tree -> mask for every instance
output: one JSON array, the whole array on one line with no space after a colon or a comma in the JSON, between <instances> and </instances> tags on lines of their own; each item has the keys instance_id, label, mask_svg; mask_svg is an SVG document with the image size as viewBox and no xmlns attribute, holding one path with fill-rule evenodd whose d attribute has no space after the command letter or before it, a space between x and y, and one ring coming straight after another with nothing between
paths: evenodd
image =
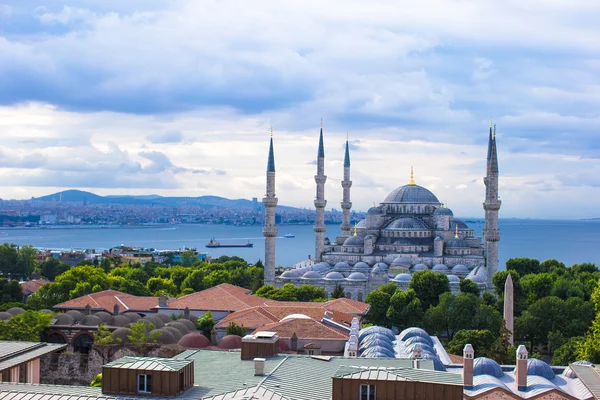
<instances>
[{"instance_id":1,"label":"tree","mask_svg":"<svg viewBox=\"0 0 600 400\"><path fill-rule=\"evenodd\" d=\"M398 286L394 283L392 282L387 283L387 284L380 286L378 290L389 294L391 296L390 297L394 295L397 290L400 290Z\"/></svg>"},{"instance_id":2,"label":"tree","mask_svg":"<svg viewBox=\"0 0 600 400\"><path fill-rule=\"evenodd\" d=\"M335 286L331 296L332 299L344 298L345 296L344 290L342 286L339 284Z\"/></svg>"},{"instance_id":3,"label":"tree","mask_svg":"<svg viewBox=\"0 0 600 400\"><path fill-rule=\"evenodd\" d=\"M141 321L137 321L129 326L130 333L127 337L130 342L137 347L141 348L144 344L155 343L158 336L160 336L160 332L156 331L152 332L155 328L154 324L147 324Z\"/></svg>"},{"instance_id":4,"label":"tree","mask_svg":"<svg viewBox=\"0 0 600 400\"><path fill-rule=\"evenodd\" d=\"M28 245L24 245L19 248L18 253L16 269L19 276L27 279L31 277L35 267L35 262L37 255L37 250L32 246Z\"/></svg>"},{"instance_id":5,"label":"tree","mask_svg":"<svg viewBox=\"0 0 600 400\"><path fill-rule=\"evenodd\" d=\"M397 327L400 330L421 324L423 317L423 310L420 300L417 298L415 290L410 288L405 292L399 290L394 293L390 300L390 305L386 314L387 318L393 326Z\"/></svg>"},{"instance_id":6,"label":"tree","mask_svg":"<svg viewBox=\"0 0 600 400\"><path fill-rule=\"evenodd\" d=\"M46 278L50 281L54 281L57 276L63 273L69 269L69 265L63 263L57 258L51 257L44 261L39 264L38 267L40 269L42 277Z\"/></svg>"},{"instance_id":7,"label":"tree","mask_svg":"<svg viewBox=\"0 0 600 400\"><path fill-rule=\"evenodd\" d=\"M476 283L472 281L469 279L462 279L459 284L460 290L463 293L470 293L476 295L474 296L479 296L480 294L480 290Z\"/></svg>"},{"instance_id":8,"label":"tree","mask_svg":"<svg viewBox=\"0 0 600 400\"><path fill-rule=\"evenodd\" d=\"M223 283L228 283L231 279L231 275L229 271L223 270L217 270L219 271L214 271L207 275L203 280L204 286L208 288L216 286Z\"/></svg>"},{"instance_id":9,"label":"tree","mask_svg":"<svg viewBox=\"0 0 600 400\"><path fill-rule=\"evenodd\" d=\"M204 278L206 275L204 270L194 270L182 281L181 286L182 289L190 288L194 291L200 291L205 289L204 282Z\"/></svg>"},{"instance_id":10,"label":"tree","mask_svg":"<svg viewBox=\"0 0 600 400\"><path fill-rule=\"evenodd\" d=\"M506 328L506 324L504 320L502 320L500 329L498 337L492 346L488 354L488 356L496 361L501 364L515 363L516 354L516 350L510 343L511 332Z\"/></svg>"},{"instance_id":11,"label":"tree","mask_svg":"<svg viewBox=\"0 0 600 400\"><path fill-rule=\"evenodd\" d=\"M207 311L205 314L198 319L196 325L197 325L197 329L201 331L210 341L211 338L211 332L215 326L215 322L212 316L212 315L211 311Z\"/></svg>"},{"instance_id":12,"label":"tree","mask_svg":"<svg viewBox=\"0 0 600 400\"><path fill-rule=\"evenodd\" d=\"M554 280L551 274L544 273L527 274L521 278L520 282L524 292L525 296L530 304L544 297L550 296L554 285Z\"/></svg>"},{"instance_id":13,"label":"tree","mask_svg":"<svg viewBox=\"0 0 600 400\"><path fill-rule=\"evenodd\" d=\"M181 264L186 267L192 266L194 263L198 261L198 259L194 251L190 250L185 250L181 255Z\"/></svg>"},{"instance_id":14,"label":"tree","mask_svg":"<svg viewBox=\"0 0 600 400\"><path fill-rule=\"evenodd\" d=\"M119 286L119 291L133 295L138 296L151 296L152 294L148 289L142 282L135 280L131 280L127 279L122 282Z\"/></svg>"},{"instance_id":15,"label":"tree","mask_svg":"<svg viewBox=\"0 0 600 400\"><path fill-rule=\"evenodd\" d=\"M571 337L563 344L555 350L552 360L552 365L568 365L578 360L577 353L578 346L584 341L584 337L578 336L576 337Z\"/></svg>"},{"instance_id":16,"label":"tree","mask_svg":"<svg viewBox=\"0 0 600 400\"><path fill-rule=\"evenodd\" d=\"M550 260L543 261L540 265L539 270L540 268L540 272L549 273L556 273L560 270L563 274L566 270L566 268L565 264L554 259L548 259Z\"/></svg>"},{"instance_id":17,"label":"tree","mask_svg":"<svg viewBox=\"0 0 600 400\"><path fill-rule=\"evenodd\" d=\"M34 311L24 311L26 312L14 316L5 321L0 321L0 340L17 341L24 341L37 342L41 341L40 334L49 327L52 316L46 313Z\"/></svg>"},{"instance_id":18,"label":"tree","mask_svg":"<svg viewBox=\"0 0 600 400\"><path fill-rule=\"evenodd\" d=\"M17 245L5 243L0 246L0 275L4 276L8 276L18 278L17 264L18 258L18 254Z\"/></svg>"},{"instance_id":19,"label":"tree","mask_svg":"<svg viewBox=\"0 0 600 400\"><path fill-rule=\"evenodd\" d=\"M114 338L111 331L104 324L100 324L94 336L94 346L106 346L114 343ZM121 341L120 337L116 341Z\"/></svg>"},{"instance_id":20,"label":"tree","mask_svg":"<svg viewBox=\"0 0 600 400\"><path fill-rule=\"evenodd\" d=\"M449 338L451 336L450 323L450 311L455 298L449 291L439 296L439 302L437 306L430 306L426 312L423 319L423 323L427 331L439 335L445 335Z\"/></svg>"},{"instance_id":21,"label":"tree","mask_svg":"<svg viewBox=\"0 0 600 400\"><path fill-rule=\"evenodd\" d=\"M473 319L473 328L479 330L486 329L493 333L496 332L500 332L502 324L502 315L493 307L486 304L480 304L478 309Z\"/></svg>"},{"instance_id":22,"label":"tree","mask_svg":"<svg viewBox=\"0 0 600 400\"><path fill-rule=\"evenodd\" d=\"M447 276L443 274L438 273L428 270L424 271L419 271L414 273L410 282L409 287L415 291L416 297L420 300L423 310L427 310L430 305L436 306L439 302L439 298L442 293L450 292L449 282Z\"/></svg>"},{"instance_id":23,"label":"tree","mask_svg":"<svg viewBox=\"0 0 600 400\"><path fill-rule=\"evenodd\" d=\"M99 373L94 377L90 383L90 387L102 387L102 373Z\"/></svg>"},{"instance_id":24,"label":"tree","mask_svg":"<svg viewBox=\"0 0 600 400\"><path fill-rule=\"evenodd\" d=\"M521 277L528 274L536 274L540 272L540 264L539 260L535 259L527 258L511 258L506 263L506 271L514 271L518 272Z\"/></svg>"},{"instance_id":25,"label":"tree","mask_svg":"<svg viewBox=\"0 0 600 400\"><path fill-rule=\"evenodd\" d=\"M234 321L230 322L226 329L226 334L229 335L235 335L243 337L246 335L246 329L241 326L237 325Z\"/></svg>"},{"instance_id":26,"label":"tree","mask_svg":"<svg viewBox=\"0 0 600 400\"><path fill-rule=\"evenodd\" d=\"M296 289L296 296L298 301L305 302L311 302L316 300L314 299L326 298L327 296L324 288L313 286L315 285L302 285Z\"/></svg>"},{"instance_id":27,"label":"tree","mask_svg":"<svg viewBox=\"0 0 600 400\"><path fill-rule=\"evenodd\" d=\"M387 293L380 290L376 290L369 293L366 298L365 302L370 305L370 307L366 316L366 320L375 325L385 326L389 326L387 319L386 314L390 305L391 296Z\"/></svg>"},{"instance_id":28,"label":"tree","mask_svg":"<svg viewBox=\"0 0 600 400\"><path fill-rule=\"evenodd\" d=\"M488 330L468 330L464 329L456 332L452 340L448 344L448 351L452 354L462 355L463 350L466 344L471 344L474 348L476 357L486 356L491 349L494 339L494 335Z\"/></svg>"},{"instance_id":29,"label":"tree","mask_svg":"<svg viewBox=\"0 0 600 400\"><path fill-rule=\"evenodd\" d=\"M146 285L149 291L156 296L164 293L172 296L176 296L177 292L177 288L171 279L162 278L158 277L154 277L149 279Z\"/></svg>"},{"instance_id":30,"label":"tree","mask_svg":"<svg viewBox=\"0 0 600 400\"><path fill-rule=\"evenodd\" d=\"M9 281L7 278L0 278L0 303L17 302L21 302L23 299L23 295L21 291L21 287L18 280L14 279Z\"/></svg>"}]
</instances>

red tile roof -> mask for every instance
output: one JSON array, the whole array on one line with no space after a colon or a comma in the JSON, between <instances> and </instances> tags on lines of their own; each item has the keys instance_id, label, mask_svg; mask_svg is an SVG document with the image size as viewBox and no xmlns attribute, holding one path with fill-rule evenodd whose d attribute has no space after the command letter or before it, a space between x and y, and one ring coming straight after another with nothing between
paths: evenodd
<instances>
[{"instance_id":1,"label":"red tile roof","mask_svg":"<svg viewBox=\"0 0 600 400\"><path fill-rule=\"evenodd\" d=\"M92 310L102 310L112 314L116 303L119 307L119 312L122 313L128 311L152 311L158 304L158 297L148 297L136 296L113 290L107 290L83 296L58 304L54 308L74 310L83 309L89 304Z\"/></svg>"},{"instance_id":2,"label":"red tile roof","mask_svg":"<svg viewBox=\"0 0 600 400\"><path fill-rule=\"evenodd\" d=\"M26 281L20 283L22 294L25 296L27 296L38 291L40 287L48 283L52 283L50 281L42 279L36 279L38 280L32 280Z\"/></svg>"},{"instance_id":3,"label":"red tile roof","mask_svg":"<svg viewBox=\"0 0 600 400\"><path fill-rule=\"evenodd\" d=\"M254 331L254 333L262 331L276 332L280 338L288 339L295 333L298 339L325 340L336 340L347 341L349 337L349 333L328 326L318 321L311 318L290 318L274 323L266 325Z\"/></svg>"},{"instance_id":4,"label":"red tile roof","mask_svg":"<svg viewBox=\"0 0 600 400\"><path fill-rule=\"evenodd\" d=\"M219 321L216 325L217 328L225 328L232 322L247 329L255 329L265 325L279 321L280 319L272 314L262 307L254 307L231 313Z\"/></svg>"}]
</instances>

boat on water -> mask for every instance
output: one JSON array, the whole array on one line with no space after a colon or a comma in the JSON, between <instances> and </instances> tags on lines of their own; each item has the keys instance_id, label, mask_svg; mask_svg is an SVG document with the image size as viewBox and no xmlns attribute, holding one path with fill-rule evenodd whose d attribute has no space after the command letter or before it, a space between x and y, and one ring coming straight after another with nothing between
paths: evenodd
<instances>
[{"instance_id":1,"label":"boat on water","mask_svg":"<svg viewBox=\"0 0 600 400\"><path fill-rule=\"evenodd\" d=\"M291 234L286 234L282 237L287 238L295 238L295 235Z\"/></svg>"},{"instance_id":2,"label":"boat on water","mask_svg":"<svg viewBox=\"0 0 600 400\"><path fill-rule=\"evenodd\" d=\"M238 244L234 243L221 243L216 240L217 239L212 238L205 246L205 247L210 248L227 248L225 247L232 248L249 248L253 247L253 243L251 243L251 242Z\"/></svg>"}]
</instances>

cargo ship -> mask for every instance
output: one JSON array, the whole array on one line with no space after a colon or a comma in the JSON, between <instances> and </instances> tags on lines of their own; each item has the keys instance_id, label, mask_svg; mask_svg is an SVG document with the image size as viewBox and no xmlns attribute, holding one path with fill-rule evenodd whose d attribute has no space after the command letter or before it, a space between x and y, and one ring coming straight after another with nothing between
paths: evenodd
<instances>
[{"instance_id":1,"label":"cargo ship","mask_svg":"<svg viewBox=\"0 0 600 400\"><path fill-rule=\"evenodd\" d=\"M295 235L291 234L287 234L282 237L286 238L295 238Z\"/></svg>"},{"instance_id":2,"label":"cargo ship","mask_svg":"<svg viewBox=\"0 0 600 400\"><path fill-rule=\"evenodd\" d=\"M211 248L249 248L253 247L253 242L252 244L249 240L248 243L237 244L233 243L223 243L223 244L217 241L216 239L212 238L204 247Z\"/></svg>"}]
</instances>

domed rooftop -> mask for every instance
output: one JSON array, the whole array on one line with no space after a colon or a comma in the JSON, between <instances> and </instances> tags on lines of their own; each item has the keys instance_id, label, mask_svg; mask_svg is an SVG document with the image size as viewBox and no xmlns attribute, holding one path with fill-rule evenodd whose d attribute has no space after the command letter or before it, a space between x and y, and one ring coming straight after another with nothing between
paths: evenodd
<instances>
[{"instance_id":1,"label":"domed rooftop","mask_svg":"<svg viewBox=\"0 0 600 400\"><path fill-rule=\"evenodd\" d=\"M183 335L179 330L174 327L170 326L166 326L160 329L163 330L167 331L172 334L176 341L177 343L183 336Z\"/></svg>"},{"instance_id":2,"label":"domed rooftop","mask_svg":"<svg viewBox=\"0 0 600 400\"><path fill-rule=\"evenodd\" d=\"M9 308L6 312L14 316L17 315L24 313L25 311L23 308L19 307L11 307L13 308Z\"/></svg>"},{"instance_id":3,"label":"domed rooftop","mask_svg":"<svg viewBox=\"0 0 600 400\"><path fill-rule=\"evenodd\" d=\"M452 273L457 274L468 274L469 270L465 265L461 264L456 264L452 269Z\"/></svg>"},{"instance_id":4,"label":"domed rooftop","mask_svg":"<svg viewBox=\"0 0 600 400\"><path fill-rule=\"evenodd\" d=\"M529 376L533 375L542 377L551 380L555 378L555 374L549 365L543 361L534 358L530 358L527 362L527 375Z\"/></svg>"},{"instance_id":5,"label":"domed rooftop","mask_svg":"<svg viewBox=\"0 0 600 400\"><path fill-rule=\"evenodd\" d=\"M123 314L122 315L126 317L132 321L134 322L142 318L140 315L134 312L127 312Z\"/></svg>"},{"instance_id":6,"label":"domed rooftop","mask_svg":"<svg viewBox=\"0 0 600 400\"><path fill-rule=\"evenodd\" d=\"M469 246L465 240L460 238L454 238L450 239L446 244L445 247L448 248L469 248Z\"/></svg>"},{"instance_id":7,"label":"domed rooftop","mask_svg":"<svg viewBox=\"0 0 600 400\"><path fill-rule=\"evenodd\" d=\"M76 310L71 310L64 313L73 317L73 319L77 322L81 321L84 317L84 316L80 311Z\"/></svg>"},{"instance_id":8,"label":"domed rooftop","mask_svg":"<svg viewBox=\"0 0 600 400\"><path fill-rule=\"evenodd\" d=\"M418 343L413 343L409 345L404 348L405 352L409 353L410 354L414 351L415 347L420 346L423 352L428 352L435 355L435 351L432 345L428 343L424 343L416 342Z\"/></svg>"},{"instance_id":9,"label":"domed rooftop","mask_svg":"<svg viewBox=\"0 0 600 400\"><path fill-rule=\"evenodd\" d=\"M280 278L287 279L292 279L297 277L297 276L294 271L289 270L284 272L280 275Z\"/></svg>"},{"instance_id":10,"label":"domed rooftop","mask_svg":"<svg viewBox=\"0 0 600 400\"><path fill-rule=\"evenodd\" d=\"M361 357L370 358L395 358L395 352L386 347L378 346L374 346L366 349L360 355Z\"/></svg>"},{"instance_id":11,"label":"domed rooftop","mask_svg":"<svg viewBox=\"0 0 600 400\"><path fill-rule=\"evenodd\" d=\"M132 334L128 328L121 327L112 332L112 336L117 342L122 343L127 343L130 341L128 337Z\"/></svg>"},{"instance_id":12,"label":"domed rooftop","mask_svg":"<svg viewBox=\"0 0 600 400\"><path fill-rule=\"evenodd\" d=\"M451 209L444 207L439 207L434 211L434 215L446 215L453 216L453 211L452 213Z\"/></svg>"},{"instance_id":13,"label":"domed rooftop","mask_svg":"<svg viewBox=\"0 0 600 400\"><path fill-rule=\"evenodd\" d=\"M210 341L202 334L198 333L190 333L182 337L182 338L178 343L178 345L184 348L189 349L199 349L207 347L211 345Z\"/></svg>"},{"instance_id":14,"label":"domed rooftop","mask_svg":"<svg viewBox=\"0 0 600 400\"><path fill-rule=\"evenodd\" d=\"M448 275L447 277L449 282L452 283L460 283L460 278L458 276L454 275Z\"/></svg>"},{"instance_id":15,"label":"domed rooftop","mask_svg":"<svg viewBox=\"0 0 600 400\"><path fill-rule=\"evenodd\" d=\"M468 225L463 221L459 219L455 218L451 218L450 221L450 226L452 227L458 226L460 230L465 230L469 229Z\"/></svg>"},{"instance_id":16,"label":"domed rooftop","mask_svg":"<svg viewBox=\"0 0 600 400\"><path fill-rule=\"evenodd\" d=\"M335 271L334 272L330 272L326 275L324 279L329 280L343 280L345 279L343 275L339 272Z\"/></svg>"},{"instance_id":17,"label":"domed rooftop","mask_svg":"<svg viewBox=\"0 0 600 400\"><path fill-rule=\"evenodd\" d=\"M374 264L374 267L378 267L383 270L385 271L389 270L389 266L386 264L382 262L381 262Z\"/></svg>"},{"instance_id":18,"label":"domed rooftop","mask_svg":"<svg viewBox=\"0 0 600 400\"><path fill-rule=\"evenodd\" d=\"M85 326L98 326L102 324L103 322L100 318L94 315L86 315L79 323L80 325Z\"/></svg>"},{"instance_id":19,"label":"domed rooftop","mask_svg":"<svg viewBox=\"0 0 600 400\"><path fill-rule=\"evenodd\" d=\"M148 321L153 324L156 329L159 329L165 326L165 325L161 318L159 318L155 315L149 315L142 318L142 320L144 320Z\"/></svg>"},{"instance_id":20,"label":"domed rooftop","mask_svg":"<svg viewBox=\"0 0 600 400\"><path fill-rule=\"evenodd\" d=\"M351 236L344 241L343 245L346 246L363 246L364 244L364 238L360 236L356 235L355 236Z\"/></svg>"},{"instance_id":21,"label":"domed rooftop","mask_svg":"<svg viewBox=\"0 0 600 400\"><path fill-rule=\"evenodd\" d=\"M186 325L178 320L177 321L171 322L166 326L172 327L176 329L181 332L182 335L188 334L190 331L190 330L187 325Z\"/></svg>"},{"instance_id":22,"label":"domed rooftop","mask_svg":"<svg viewBox=\"0 0 600 400\"><path fill-rule=\"evenodd\" d=\"M432 354L428 352L423 352L422 359L428 360L432 360L434 365L434 370L437 371L446 371L446 368L439 358L433 354Z\"/></svg>"},{"instance_id":23,"label":"domed rooftop","mask_svg":"<svg viewBox=\"0 0 600 400\"><path fill-rule=\"evenodd\" d=\"M157 317L162 320L163 323L166 324L172 322L172 320L170 316L166 314L163 314L160 313L152 315L156 317Z\"/></svg>"},{"instance_id":24,"label":"domed rooftop","mask_svg":"<svg viewBox=\"0 0 600 400\"><path fill-rule=\"evenodd\" d=\"M346 262L337 262L334 267L334 271L339 271L337 272L344 271L348 271L351 269L349 264Z\"/></svg>"},{"instance_id":25,"label":"domed rooftop","mask_svg":"<svg viewBox=\"0 0 600 400\"><path fill-rule=\"evenodd\" d=\"M373 275L386 273L386 271L382 270L379 266L375 266L371 271L372 276Z\"/></svg>"},{"instance_id":26,"label":"domed rooftop","mask_svg":"<svg viewBox=\"0 0 600 400\"><path fill-rule=\"evenodd\" d=\"M400 273L395 276L393 280L399 282L405 282L407 283L411 281L412 277L410 274L406 273Z\"/></svg>"},{"instance_id":27,"label":"domed rooftop","mask_svg":"<svg viewBox=\"0 0 600 400\"><path fill-rule=\"evenodd\" d=\"M385 229L404 230L423 230L427 229L423 222L414 218L408 217L402 217L396 219L389 224Z\"/></svg>"},{"instance_id":28,"label":"domed rooftop","mask_svg":"<svg viewBox=\"0 0 600 400\"><path fill-rule=\"evenodd\" d=\"M117 316L112 316L106 323L107 325L112 326L123 327L129 324L132 320L122 315L115 315Z\"/></svg>"},{"instance_id":29,"label":"domed rooftop","mask_svg":"<svg viewBox=\"0 0 600 400\"><path fill-rule=\"evenodd\" d=\"M92 314L100 318L104 323L108 323L108 322L112 317L112 315L104 311L100 311L94 314Z\"/></svg>"},{"instance_id":30,"label":"domed rooftop","mask_svg":"<svg viewBox=\"0 0 600 400\"><path fill-rule=\"evenodd\" d=\"M308 271L303 275L301 279L321 279L321 275L318 272L314 271Z\"/></svg>"},{"instance_id":31,"label":"domed rooftop","mask_svg":"<svg viewBox=\"0 0 600 400\"><path fill-rule=\"evenodd\" d=\"M6 320L10 319L13 315L7 312L0 312L0 320Z\"/></svg>"},{"instance_id":32,"label":"domed rooftop","mask_svg":"<svg viewBox=\"0 0 600 400\"><path fill-rule=\"evenodd\" d=\"M229 350L234 349L238 349L242 347L242 337L235 335L226 335L218 342L217 346L222 349L227 349Z\"/></svg>"},{"instance_id":33,"label":"domed rooftop","mask_svg":"<svg viewBox=\"0 0 600 400\"><path fill-rule=\"evenodd\" d=\"M419 204L435 204L436 206L440 204L440 202L432 192L425 188L415 184L408 184L400 187L391 192L385 199L383 203L396 203Z\"/></svg>"},{"instance_id":34,"label":"domed rooftop","mask_svg":"<svg viewBox=\"0 0 600 400\"><path fill-rule=\"evenodd\" d=\"M55 314L52 310L46 309L42 309L38 311L40 312L53 315Z\"/></svg>"},{"instance_id":35,"label":"domed rooftop","mask_svg":"<svg viewBox=\"0 0 600 400\"><path fill-rule=\"evenodd\" d=\"M368 264L364 262L360 261L362 262L358 262L352 267L352 271L361 272L365 273L366 272L368 273L370 270L370 268Z\"/></svg>"},{"instance_id":36,"label":"domed rooftop","mask_svg":"<svg viewBox=\"0 0 600 400\"><path fill-rule=\"evenodd\" d=\"M374 207L369 208L367 212L369 214L381 214L382 212L381 208L376 206L372 206Z\"/></svg>"},{"instance_id":37,"label":"domed rooftop","mask_svg":"<svg viewBox=\"0 0 600 400\"><path fill-rule=\"evenodd\" d=\"M411 268L412 270L413 271L419 271L428 270L428 267L424 264L420 263L415 265Z\"/></svg>"},{"instance_id":38,"label":"domed rooftop","mask_svg":"<svg viewBox=\"0 0 600 400\"><path fill-rule=\"evenodd\" d=\"M431 345L429 341L425 338L420 336L414 336L404 340L403 344L406 346L412 345L417 343L424 344L429 346Z\"/></svg>"},{"instance_id":39,"label":"domed rooftop","mask_svg":"<svg viewBox=\"0 0 600 400\"><path fill-rule=\"evenodd\" d=\"M177 319L176 322L186 325L189 331L192 332L196 330L196 326L193 322L189 320L184 318L179 318L181 319Z\"/></svg>"},{"instance_id":40,"label":"domed rooftop","mask_svg":"<svg viewBox=\"0 0 600 400\"><path fill-rule=\"evenodd\" d=\"M364 341L360 343L359 350L359 352L363 352L369 348L374 347L383 347L389 350L390 351L394 351L394 346L392 342L381 338L376 338L376 337L366 342Z\"/></svg>"},{"instance_id":41,"label":"domed rooftop","mask_svg":"<svg viewBox=\"0 0 600 400\"><path fill-rule=\"evenodd\" d=\"M153 336L155 333L159 333L154 339L156 343L166 345L170 344L174 344L178 343L174 335L168 330L164 328L160 328L162 329L155 329L150 332Z\"/></svg>"},{"instance_id":42,"label":"domed rooftop","mask_svg":"<svg viewBox=\"0 0 600 400\"><path fill-rule=\"evenodd\" d=\"M367 279L367 278L363 273L359 272L352 272L347 278L348 280L355 281L366 281Z\"/></svg>"},{"instance_id":43,"label":"domed rooftop","mask_svg":"<svg viewBox=\"0 0 600 400\"><path fill-rule=\"evenodd\" d=\"M57 314L55 317L55 321L54 325L63 325L67 326L75 324L75 320L72 315L68 314L69 313L66 313L62 314Z\"/></svg>"},{"instance_id":44,"label":"domed rooftop","mask_svg":"<svg viewBox=\"0 0 600 400\"><path fill-rule=\"evenodd\" d=\"M326 262L321 262L314 265L313 265L311 269L314 271L316 271L320 272L326 270L331 269L331 265Z\"/></svg>"},{"instance_id":45,"label":"domed rooftop","mask_svg":"<svg viewBox=\"0 0 600 400\"><path fill-rule=\"evenodd\" d=\"M564 370L562 375L565 377L573 379L573 378L577 378L577 376L570 366ZM576 365L581 365L588 366L593 365L590 361L581 360L573 363L571 364Z\"/></svg>"},{"instance_id":46,"label":"domed rooftop","mask_svg":"<svg viewBox=\"0 0 600 400\"><path fill-rule=\"evenodd\" d=\"M369 326L371 327L364 328L359 331L359 341L362 341L368 335L374 334L378 334L383 335L387 337L392 341L396 340L396 337L390 329L384 327L378 326Z\"/></svg>"},{"instance_id":47,"label":"domed rooftop","mask_svg":"<svg viewBox=\"0 0 600 400\"><path fill-rule=\"evenodd\" d=\"M449 272L449 270L447 266L443 264L436 264L432 269L433 271L438 272Z\"/></svg>"},{"instance_id":48,"label":"domed rooftop","mask_svg":"<svg viewBox=\"0 0 600 400\"><path fill-rule=\"evenodd\" d=\"M479 357L474 360L473 369L474 367L474 376L483 375L488 375L493 376L500 379L503 375L502 369L499 364L495 361L489 358L483 357Z\"/></svg>"},{"instance_id":49,"label":"domed rooftop","mask_svg":"<svg viewBox=\"0 0 600 400\"><path fill-rule=\"evenodd\" d=\"M409 327L411 328L407 328L400 333L399 338L400 340L405 341L410 338L417 336L421 337L425 339L429 345L433 346L433 342L431 338L427 332L420 328L416 327Z\"/></svg>"}]
</instances>

